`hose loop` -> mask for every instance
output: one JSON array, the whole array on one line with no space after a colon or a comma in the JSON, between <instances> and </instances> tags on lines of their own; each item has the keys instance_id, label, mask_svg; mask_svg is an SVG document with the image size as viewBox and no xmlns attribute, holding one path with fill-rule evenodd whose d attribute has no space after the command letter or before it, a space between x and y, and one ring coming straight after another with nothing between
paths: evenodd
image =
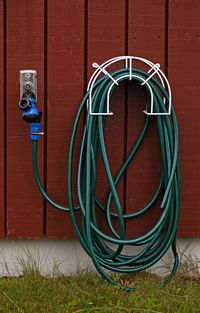
<instances>
[{"instance_id":1,"label":"hose loop","mask_svg":"<svg viewBox=\"0 0 200 313\"><path fill-rule=\"evenodd\" d=\"M180 179L180 170L178 158L178 127L174 108L171 103L171 118L167 115L157 115L153 117L147 116L142 130L138 137L137 141L127 158L115 177L112 175L105 145L104 131L106 120L106 115L90 115L88 110L84 127L79 155L77 179L77 189L79 204L75 208L73 198L72 189L73 155L78 124L81 116L86 106L89 95L89 90L82 100L75 119L70 142L68 165L68 192L69 208L59 205L49 197L42 187L38 174L37 163L37 141L33 141L33 170L37 185L44 198L52 205L61 211L69 211L75 232L82 246L93 262L100 274L111 283L118 285L108 274L108 270L123 273L137 272L148 268L160 260L171 246L174 256L174 266L170 275L163 285L167 284L175 275L178 265L178 257L176 249L176 235L179 215L181 186ZM125 171L137 152L148 130L149 121L153 118L155 120L159 137L162 160L162 169L157 189L151 200L146 206L134 213L124 214L122 208L116 188ZM94 83L92 96L93 112L107 112L107 96L109 89L111 98L116 86L113 81L121 82L127 80L130 74L129 69L127 68L110 73L113 79L105 75ZM161 194L162 196L161 206L162 212L154 227L145 234L136 238L126 238L126 220L137 218L153 207ZM133 68L132 70L133 80L140 83L146 79L153 93L153 102L155 113L166 112L166 105L163 101L164 97L168 105L169 99L168 94L160 82L148 72ZM100 202L96 193L97 175L97 162L101 152L109 186L109 192L106 206ZM98 219L96 213L97 208L103 212L111 233L109 236L98 228ZM149 87L145 83L143 87L146 95L147 109L151 107ZM81 227L77 221L77 210L81 212ZM119 221L117 230L113 224L113 219ZM135 253L134 246L141 246L140 252ZM111 211L111 204L112 200L115 206L115 213ZM123 249L129 247L130 254L125 254ZM121 286L126 290L131 290L131 288Z\"/></svg>"}]
</instances>

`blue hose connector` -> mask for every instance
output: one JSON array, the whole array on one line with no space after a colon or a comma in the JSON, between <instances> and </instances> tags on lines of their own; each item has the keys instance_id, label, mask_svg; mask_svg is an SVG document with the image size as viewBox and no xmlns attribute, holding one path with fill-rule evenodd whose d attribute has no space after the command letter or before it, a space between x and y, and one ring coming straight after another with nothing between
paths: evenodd
<instances>
[{"instance_id":1,"label":"blue hose connector","mask_svg":"<svg viewBox=\"0 0 200 313\"><path fill-rule=\"evenodd\" d=\"M25 95L20 99L19 104L20 109L23 111L22 117L25 122L30 123L30 139L33 140L39 140L40 138L41 132L41 124L40 122L42 115L41 111L40 113L36 106L36 100L29 96Z\"/></svg>"},{"instance_id":2,"label":"blue hose connector","mask_svg":"<svg viewBox=\"0 0 200 313\"><path fill-rule=\"evenodd\" d=\"M30 126L30 139L33 140L38 140L40 139L41 129L41 123L31 123Z\"/></svg>"}]
</instances>

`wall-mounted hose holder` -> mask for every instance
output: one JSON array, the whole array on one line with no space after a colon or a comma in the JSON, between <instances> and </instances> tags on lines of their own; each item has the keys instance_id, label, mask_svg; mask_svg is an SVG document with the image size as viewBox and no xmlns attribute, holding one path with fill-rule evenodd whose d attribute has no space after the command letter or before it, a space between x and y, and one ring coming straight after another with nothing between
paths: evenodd
<instances>
[{"instance_id":1,"label":"wall-mounted hose holder","mask_svg":"<svg viewBox=\"0 0 200 313\"><path fill-rule=\"evenodd\" d=\"M148 60L143 58L132 56L121 56L110 59L99 66L96 62L91 65L96 69L91 78L88 85L87 91L89 92L89 96L88 103L90 115L110 115L114 114L109 109L110 105L110 101L111 95L114 85L119 85L119 83L125 79L132 80L136 81L143 86L145 85L149 89L150 97L150 108L148 111L147 107L143 112L148 115L171 115L171 90L170 85L165 75L160 68L160 64L158 63L155 64ZM105 76L109 77L112 82L107 92L106 101L107 103L105 112L94 112L93 107L93 92L95 82L99 79L102 72ZM155 77L166 91L167 97L163 96L163 102L166 106L166 111L160 112L155 112L154 107L154 103L153 90L149 82L153 76ZM119 77L114 77L110 71L110 67L114 65L116 67L121 65L122 60L124 64L124 68L118 68L124 73L118 76ZM147 68L147 73L150 74L146 77L142 76L138 67L134 68L134 65L137 61L137 66L140 65L143 69L145 64Z\"/></svg>"}]
</instances>

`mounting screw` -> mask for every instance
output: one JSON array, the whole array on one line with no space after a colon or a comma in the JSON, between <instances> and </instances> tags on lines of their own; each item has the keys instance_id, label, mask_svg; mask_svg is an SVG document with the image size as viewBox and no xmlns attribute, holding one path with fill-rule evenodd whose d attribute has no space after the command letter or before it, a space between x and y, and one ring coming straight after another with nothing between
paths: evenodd
<instances>
[{"instance_id":1,"label":"mounting screw","mask_svg":"<svg viewBox=\"0 0 200 313\"><path fill-rule=\"evenodd\" d=\"M26 73L25 77L28 79L32 76L31 75L30 73Z\"/></svg>"}]
</instances>

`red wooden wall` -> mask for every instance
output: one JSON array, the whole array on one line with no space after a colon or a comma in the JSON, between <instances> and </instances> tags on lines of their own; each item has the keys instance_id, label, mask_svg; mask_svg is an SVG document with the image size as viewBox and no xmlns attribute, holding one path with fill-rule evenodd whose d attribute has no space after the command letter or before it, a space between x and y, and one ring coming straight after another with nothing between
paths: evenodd
<instances>
[{"instance_id":1,"label":"red wooden wall","mask_svg":"<svg viewBox=\"0 0 200 313\"><path fill-rule=\"evenodd\" d=\"M28 125L23 122L17 104L19 99L18 74L20 69L36 69L38 73L38 104L43 113L42 126L46 134L39 142L38 160L41 179L50 196L60 203L67 205L67 188L66 183L68 148L74 117L87 85L88 80L93 71L91 64L95 61L100 64L111 57L128 54L143 57L160 64L169 78L173 94L173 101L177 114L180 131L180 156L182 179L182 198L179 231L179 236L200 236L200 130L199 126L200 104L200 0L194 0L72 0L41 0L27 1L0 0L0 237L16 238L65 237L74 237L69 214L58 211L45 203L38 192L33 178L31 159L31 143L28 133ZM119 88L112 101L112 110L115 116L109 117L106 129L108 153L113 173L117 172L118 168L130 150L144 120L143 110L145 105L143 95L137 86L128 84ZM154 192L160 171L158 140L153 122L150 131L134 161L129 167L127 174L119 184L118 189L124 212L134 211L146 203ZM127 224L127 231L129 236L143 233L158 216L160 208L156 207L154 211L138 220ZM105 181L105 174L100 160L98 165L99 181L98 190L99 198L104 201L107 188Z\"/></svg>"}]
</instances>

